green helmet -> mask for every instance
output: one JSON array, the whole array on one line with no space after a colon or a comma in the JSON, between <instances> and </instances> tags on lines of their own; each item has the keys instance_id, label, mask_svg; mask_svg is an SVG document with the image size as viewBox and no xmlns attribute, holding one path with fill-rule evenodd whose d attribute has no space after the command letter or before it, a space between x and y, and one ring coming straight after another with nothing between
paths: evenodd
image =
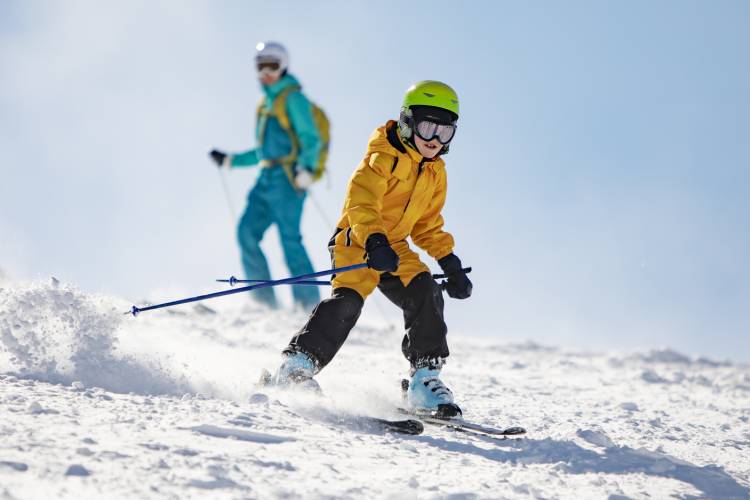
<instances>
[{"instance_id":1,"label":"green helmet","mask_svg":"<svg viewBox=\"0 0 750 500\"><path fill-rule=\"evenodd\" d=\"M456 92L448 85L438 81L426 80L417 83L413 85L407 90L403 101L402 108L410 108L413 106L430 106L440 108L451 112L455 114L457 119L459 114L459 101Z\"/></svg>"}]
</instances>

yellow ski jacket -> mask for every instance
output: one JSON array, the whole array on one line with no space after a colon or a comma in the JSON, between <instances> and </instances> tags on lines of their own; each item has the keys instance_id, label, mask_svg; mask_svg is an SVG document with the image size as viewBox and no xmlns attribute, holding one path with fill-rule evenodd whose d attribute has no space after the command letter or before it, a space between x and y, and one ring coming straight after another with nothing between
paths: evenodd
<instances>
[{"instance_id":1,"label":"yellow ski jacket","mask_svg":"<svg viewBox=\"0 0 750 500\"><path fill-rule=\"evenodd\" d=\"M443 230L444 220L441 214L446 199L447 179L445 164L441 158L426 160L416 151L402 142L397 130L397 123L391 120L384 126L379 128L371 135L366 155L351 177L341 218L337 226L346 232L346 240L363 249L370 234L384 233L392 246L410 237L415 244L437 260L453 252L454 240L450 233Z\"/></svg>"}]
</instances>

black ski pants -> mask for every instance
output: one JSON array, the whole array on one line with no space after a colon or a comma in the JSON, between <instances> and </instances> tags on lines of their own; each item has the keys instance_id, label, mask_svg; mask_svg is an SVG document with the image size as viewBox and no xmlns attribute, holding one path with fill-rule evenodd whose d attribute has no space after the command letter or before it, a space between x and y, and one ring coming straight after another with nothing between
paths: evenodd
<instances>
[{"instance_id":1,"label":"black ski pants","mask_svg":"<svg viewBox=\"0 0 750 500\"><path fill-rule=\"evenodd\" d=\"M414 277L408 286L404 286L398 277L385 273L380 276L379 289L389 300L403 310L406 333L402 342L402 352L412 365L416 367L427 365L430 361L448 356L449 352L446 340L447 329L443 315L444 304L442 292L430 273L424 272ZM313 311L308 321L293 338L284 352L302 351L312 356L320 369L330 362L341 347L359 318L364 302L363 298L353 289L341 287L334 290L331 297L322 301Z\"/></svg>"}]
</instances>

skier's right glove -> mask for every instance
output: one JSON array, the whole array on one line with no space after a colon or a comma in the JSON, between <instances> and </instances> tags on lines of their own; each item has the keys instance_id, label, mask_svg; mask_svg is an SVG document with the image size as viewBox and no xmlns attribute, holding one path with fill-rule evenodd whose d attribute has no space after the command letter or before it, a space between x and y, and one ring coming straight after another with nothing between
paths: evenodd
<instances>
[{"instance_id":1,"label":"skier's right glove","mask_svg":"<svg viewBox=\"0 0 750 500\"><path fill-rule=\"evenodd\" d=\"M391 247L386 236L381 233L373 233L368 238L365 247L368 266L376 271L385 272L394 272L398 269L399 263L399 257Z\"/></svg>"},{"instance_id":2,"label":"skier's right glove","mask_svg":"<svg viewBox=\"0 0 750 500\"><path fill-rule=\"evenodd\" d=\"M461 261L455 254L451 253L437 261L441 268L447 276L447 280L445 283L445 289L451 298L462 299L470 298L472 292L473 286L463 270Z\"/></svg>"},{"instance_id":3,"label":"skier's right glove","mask_svg":"<svg viewBox=\"0 0 750 500\"><path fill-rule=\"evenodd\" d=\"M225 167L229 166L227 161L229 158L227 154L218 150L214 149L210 151L209 155L219 168Z\"/></svg>"}]
</instances>

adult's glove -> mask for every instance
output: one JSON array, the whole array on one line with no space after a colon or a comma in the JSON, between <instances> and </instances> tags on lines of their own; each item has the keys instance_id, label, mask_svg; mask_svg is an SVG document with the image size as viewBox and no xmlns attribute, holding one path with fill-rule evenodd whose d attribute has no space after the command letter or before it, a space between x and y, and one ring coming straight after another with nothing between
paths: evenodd
<instances>
[{"instance_id":1,"label":"adult's glove","mask_svg":"<svg viewBox=\"0 0 750 500\"><path fill-rule=\"evenodd\" d=\"M391 247L385 235L381 233L373 233L368 238L365 247L368 267L381 272L394 272L398 269L399 263L399 257Z\"/></svg>"},{"instance_id":2,"label":"adult's glove","mask_svg":"<svg viewBox=\"0 0 750 500\"><path fill-rule=\"evenodd\" d=\"M294 182L296 187L301 190L305 190L313 184L314 180L313 176L310 170L305 167L298 167L295 172Z\"/></svg>"},{"instance_id":3,"label":"adult's glove","mask_svg":"<svg viewBox=\"0 0 750 500\"><path fill-rule=\"evenodd\" d=\"M462 265L460 260L455 254L451 253L437 261L441 268L447 276L447 281L445 285L445 289L451 298L461 299L465 299L471 296L472 290L472 284L462 269Z\"/></svg>"},{"instance_id":4,"label":"adult's glove","mask_svg":"<svg viewBox=\"0 0 750 500\"><path fill-rule=\"evenodd\" d=\"M209 153L209 155L219 168L228 167L228 155L221 151L214 149Z\"/></svg>"}]
</instances>

